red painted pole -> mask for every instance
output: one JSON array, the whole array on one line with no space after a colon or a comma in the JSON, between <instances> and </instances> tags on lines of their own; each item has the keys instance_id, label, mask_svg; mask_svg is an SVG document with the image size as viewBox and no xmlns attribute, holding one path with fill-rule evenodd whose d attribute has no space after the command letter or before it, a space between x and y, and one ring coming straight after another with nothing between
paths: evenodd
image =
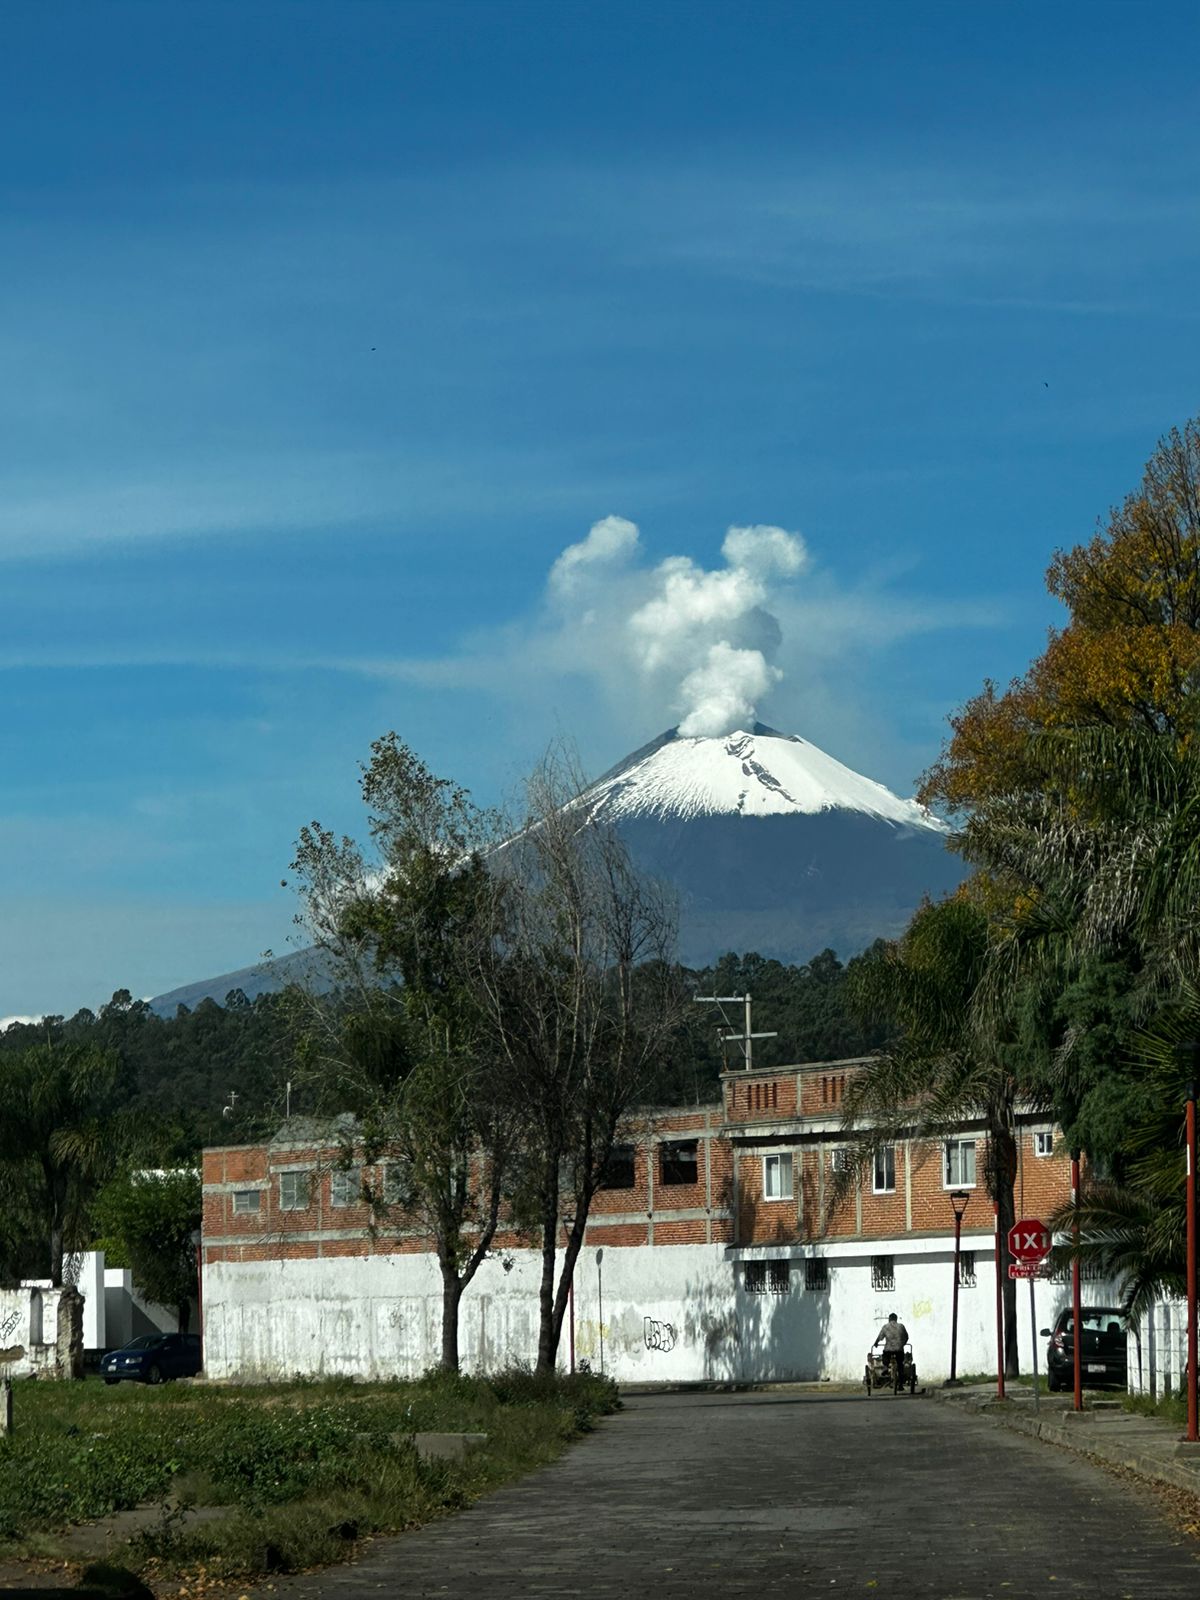
<instances>
[{"instance_id":1,"label":"red painted pole","mask_svg":"<svg viewBox=\"0 0 1200 1600\"><path fill-rule=\"evenodd\" d=\"M995 1263L997 1347L997 1398L1005 1399L1003 1292L1003 1275L1002 1244L999 1227L999 1203L994 1201Z\"/></svg>"},{"instance_id":2,"label":"red painted pole","mask_svg":"<svg viewBox=\"0 0 1200 1600\"><path fill-rule=\"evenodd\" d=\"M1077 1214L1073 1227L1073 1238L1076 1249L1072 1264L1073 1358L1074 1384L1074 1410L1078 1412L1083 1409L1082 1390L1082 1320L1080 1264L1078 1256L1079 1229ZM1077 1213L1080 1185L1080 1163L1078 1151L1072 1151L1071 1163L1072 1204Z\"/></svg>"},{"instance_id":3,"label":"red painted pole","mask_svg":"<svg viewBox=\"0 0 1200 1600\"><path fill-rule=\"evenodd\" d=\"M1194 1081L1188 1084L1186 1122L1187 1166L1186 1184L1187 1318L1187 1441L1198 1442L1198 1377L1197 1366L1198 1344L1197 1310L1197 1159L1196 1085Z\"/></svg>"}]
</instances>

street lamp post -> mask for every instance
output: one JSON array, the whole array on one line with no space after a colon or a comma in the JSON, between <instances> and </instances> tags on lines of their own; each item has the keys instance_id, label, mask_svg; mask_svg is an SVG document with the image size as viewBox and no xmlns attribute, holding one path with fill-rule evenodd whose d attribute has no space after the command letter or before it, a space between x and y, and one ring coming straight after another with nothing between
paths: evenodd
<instances>
[{"instance_id":1,"label":"street lamp post","mask_svg":"<svg viewBox=\"0 0 1200 1600\"><path fill-rule=\"evenodd\" d=\"M575 1340L575 1314L574 1275L573 1268L568 1285L569 1358L569 1372L574 1375L576 1363ZM568 1249L574 1222L573 1216L566 1216L562 1219Z\"/></svg>"},{"instance_id":2,"label":"street lamp post","mask_svg":"<svg viewBox=\"0 0 1200 1600\"><path fill-rule=\"evenodd\" d=\"M951 1192L949 1196L953 1211L955 1230L954 1248L950 1374L945 1386L960 1386L956 1375L958 1319L960 1279L960 1255L962 1222L970 1197L969 1191L960 1189Z\"/></svg>"}]
</instances>

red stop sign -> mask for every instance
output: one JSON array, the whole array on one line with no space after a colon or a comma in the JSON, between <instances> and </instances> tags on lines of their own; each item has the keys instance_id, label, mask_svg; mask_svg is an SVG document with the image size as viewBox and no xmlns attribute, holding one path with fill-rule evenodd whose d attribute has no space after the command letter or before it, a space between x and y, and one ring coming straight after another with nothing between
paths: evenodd
<instances>
[{"instance_id":1,"label":"red stop sign","mask_svg":"<svg viewBox=\"0 0 1200 1600\"><path fill-rule=\"evenodd\" d=\"M1042 1261L1050 1252L1052 1241L1051 1236L1041 1219L1021 1219L1010 1229L1007 1237L1010 1256L1016 1261L1034 1263Z\"/></svg>"}]
</instances>

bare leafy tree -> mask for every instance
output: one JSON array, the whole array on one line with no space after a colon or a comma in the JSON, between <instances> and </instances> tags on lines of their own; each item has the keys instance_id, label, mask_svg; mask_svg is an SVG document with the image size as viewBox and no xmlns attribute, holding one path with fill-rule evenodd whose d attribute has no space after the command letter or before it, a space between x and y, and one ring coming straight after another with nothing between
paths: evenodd
<instances>
[{"instance_id":1,"label":"bare leafy tree","mask_svg":"<svg viewBox=\"0 0 1200 1600\"><path fill-rule=\"evenodd\" d=\"M507 1098L520 1115L523 1143L519 1202L540 1233L542 1262L539 1296L538 1371L549 1371L555 1362L570 1286L592 1204L625 1116L638 1099L683 1006L678 971L673 962L676 915L663 887L636 872L619 837L586 811L581 774L572 755L559 746L550 752L527 782L524 822L496 860L506 888L492 903L502 912L488 960L480 969L481 990L503 1063ZM562 1270L556 1275L556 1254L566 1226Z\"/></svg>"}]
</instances>

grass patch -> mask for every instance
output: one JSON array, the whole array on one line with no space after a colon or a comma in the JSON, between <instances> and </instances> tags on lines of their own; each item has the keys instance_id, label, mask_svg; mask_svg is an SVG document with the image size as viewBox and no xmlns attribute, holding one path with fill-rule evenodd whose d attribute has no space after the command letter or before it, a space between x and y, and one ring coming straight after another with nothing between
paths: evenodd
<instances>
[{"instance_id":1,"label":"grass patch","mask_svg":"<svg viewBox=\"0 0 1200 1600\"><path fill-rule=\"evenodd\" d=\"M1159 1419L1184 1428L1187 1422L1187 1395L1182 1391L1176 1394L1168 1394L1156 1400L1152 1395L1128 1394L1122 1398L1126 1409L1137 1414Z\"/></svg>"},{"instance_id":2,"label":"grass patch","mask_svg":"<svg viewBox=\"0 0 1200 1600\"><path fill-rule=\"evenodd\" d=\"M203 1566L209 1577L239 1577L308 1567L342 1557L357 1536L407 1529L459 1508L500 1483L551 1460L598 1417L619 1407L615 1385L592 1374L543 1378L516 1370L487 1379L431 1373L420 1380L371 1385L339 1380L235 1389L172 1385L152 1389L130 1384L20 1382L14 1385L15 1433L0 1442L0 1555L44 1551L53 1532L146 1503L160 1507L124 1552L128 1564L146 1573L179 1573ZM488 1443L459 1463L421 1460L410 1435L424 1431L485 1433ZM202 1521L188 1516L189 1506L226 1507L225 1515Z\"/></svg>"}]
</instances>

